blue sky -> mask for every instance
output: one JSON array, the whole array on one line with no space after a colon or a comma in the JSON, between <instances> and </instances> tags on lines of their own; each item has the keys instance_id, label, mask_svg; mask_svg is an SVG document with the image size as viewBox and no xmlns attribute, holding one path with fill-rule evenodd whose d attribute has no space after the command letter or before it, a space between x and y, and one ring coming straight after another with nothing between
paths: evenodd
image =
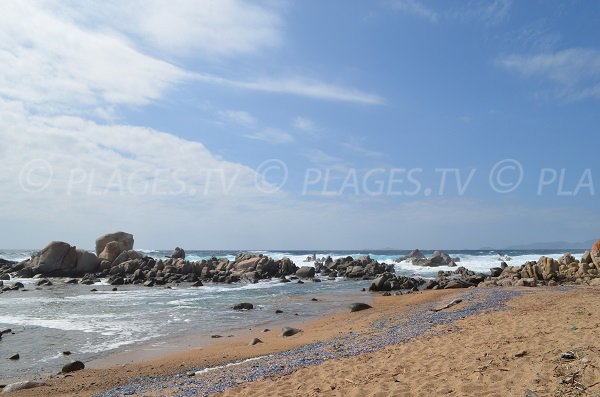
<instances>
[{"instance_id":1,"label":"blue sky","mask_svg":"<svg viewBox=\"0 0 600 397\"><path fill-rule=\"evenodd\" d=\"M135 234L138 248L253 249L471 248L556 240L583 241L598 237L600 180L597 159L600 89L600 6L594 2L385 0L379 1L224 1L9 2L0 20L0 154L3 158L0 247L35 247L56 239L91 248L96 235L119 229Z\"/></svg>"}]
</instances>

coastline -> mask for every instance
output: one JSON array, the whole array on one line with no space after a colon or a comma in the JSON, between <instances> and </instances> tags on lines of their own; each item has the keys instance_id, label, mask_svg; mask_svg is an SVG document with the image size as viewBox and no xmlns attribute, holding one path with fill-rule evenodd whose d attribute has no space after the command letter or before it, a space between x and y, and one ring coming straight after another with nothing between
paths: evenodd
<instances>
[{"instance_id":1,"label":"coastline","mask_svg":"<svg viewBox=\"0 0 600 397\"><path fill-rule=\"evenodd\" d=\"M158 358L153 357L149 359L138 351L130 363L121 352L91 363L85 370L68 374L55 375L45 379L47 386L14 392L9 395L18 396L92 396L128 382L133 379L145 377L172 376L202 369L215 367L255 357L268 355L353 332L368 333L373 322L384 317L406 312L416 307L444 301L465 292L454 290L441 290L391 297L373 297L373 309L355 313L346 310L320 316L314 319L303 319L285 324L303 329L300 334L286 338L280 337L280 329L273 328L271 332L265 333L258 329L245 331L231 338L212 339L205 345L194 345ZM253 346L247 346L252 337L259 337L264 343Z\"/></svg>"}]
</instances>

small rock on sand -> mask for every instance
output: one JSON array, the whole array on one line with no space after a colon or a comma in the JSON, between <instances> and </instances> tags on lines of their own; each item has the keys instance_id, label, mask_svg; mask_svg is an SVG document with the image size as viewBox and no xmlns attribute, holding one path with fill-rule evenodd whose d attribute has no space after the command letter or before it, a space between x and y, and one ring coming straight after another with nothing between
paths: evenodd
<instances>
[{"instance_id":1,"label":"small rock on sand","mask_svg":"<svg viewBox=\"0 0 600 397\"><path fill-rule=\"evenodd\" d=\"M350 305L350 311L352 312L356 312L369 309L373 307L369 305L364 303L354 303Z\"/></svg>"},{"instance_id":2,"label":"small rock on sand","mask_svg":"<svg viewBox=\"0 0 600 397\"><path fill-rule=\"evenodd\" d=\"M280 334L284 337L287 337L295 335L303 331L301 330L296 328L290 327L286 327L282 328L282 334Z\"/></svg>"},{"instance_id":3,"label":"small rock on sand","mask_svg":"<svg viewBox=\"0 0 600 397\"><path fill-rule=\"evenodd\" d=\"M8 358L11 360L18 360L20 359L20 355L19 354L15 354L12 356Z\"/></svg>"},{"instance_id":4,"label":"small rock on sand","mask_svg":"<svg viewBox=\"0 0 600 397\"><path fill-rule=\"evenodd\" d=\"M80 361L74 361L74 362L67 364L62 368L62 372L65 373L75 372L76 371L83 370L85 367L84 363Z\"/></svg>"},{"instance_id":5,"label":"small rock on sand","mask_svg":"<svg viewBox=\"0 0 600 397\"><path fill-rule=\"evenodd\" d=\"M249 342L249 346L253 346L264 342L258 338L254 338Z\"/></svg>"}]
</instances>

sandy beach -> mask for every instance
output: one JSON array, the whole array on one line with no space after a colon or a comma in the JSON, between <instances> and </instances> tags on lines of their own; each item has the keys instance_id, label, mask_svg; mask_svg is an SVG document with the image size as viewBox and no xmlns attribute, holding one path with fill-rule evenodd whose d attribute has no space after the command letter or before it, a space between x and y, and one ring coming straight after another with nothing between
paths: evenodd
<instances>
[{"instance_id":1,"label":"sandy beach","mask_svg":"<svg viewBox=\"0 0 600 397\"><path fill-rule=\"evenodd\" d=\"M232 396L274 395L281 396L329 395L334 396L422 396L439 395L462 396L523 396L527 389L539 396L596 395L600 390L599 378L600 354L595 333L600 323L600 290L593 288L531 288L518 290L510 289L520 294L507 302L506 310L495 310L437 326L426 332L403 343L391 345L374 352L327 360L318 365L298 369L286 376L275 376L249 383L238 382L239 386L225 390L221 395ZM280 337L279 331L249 330L230 338L217 339L202 347L195 347L163 357L123 365L118 364L124 357L114 356L95 366L107 366L54 377L47 380L47 386L11 393L15 396L89 396L105 392L103 395L121 395L106 391L140 377L187 377L189 372L291 349L316 342L351 334L358 339L368 339L375 334L374 325L379 321L401 318L415 308L436 307L462 297L464 301L442 312L458 311L468 303L469 293L464 290L454 291L432 291L416 294L374 298L373 309L355 313L346 312L326 316L307 323L298 322L290 325L301 328L304 332L289 338ZM193 395L170 387L143 395ZM249 347L248 342L256 336L265 342ZM571 360L561 359L560 354L571 352L575 358Z\"/></svg>"}]
</instances>

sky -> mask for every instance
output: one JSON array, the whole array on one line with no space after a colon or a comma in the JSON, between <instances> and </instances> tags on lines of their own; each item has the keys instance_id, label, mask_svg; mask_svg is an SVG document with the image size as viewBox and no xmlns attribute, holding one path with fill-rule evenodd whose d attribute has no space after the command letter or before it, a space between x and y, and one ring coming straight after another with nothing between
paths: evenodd
<instances>
[{"instance_id":1,"label":"sky","mask_svg":"<svg viewBox=\"0 0 600 397\"><path fill-rule=\"evenodd\" d=\"M92 249L96 236L121 229L135 235L136 248L169 249L177 245L189 249L472 249L549 241L585 241L600 237L600 170L598 166L600 138L600 4L586 1L550 1L471 0L467 1L385 0L364 1L208 0L7 1L0 16L0 248L40 248L53 239Z\"/></svg>"}]
</instances>

